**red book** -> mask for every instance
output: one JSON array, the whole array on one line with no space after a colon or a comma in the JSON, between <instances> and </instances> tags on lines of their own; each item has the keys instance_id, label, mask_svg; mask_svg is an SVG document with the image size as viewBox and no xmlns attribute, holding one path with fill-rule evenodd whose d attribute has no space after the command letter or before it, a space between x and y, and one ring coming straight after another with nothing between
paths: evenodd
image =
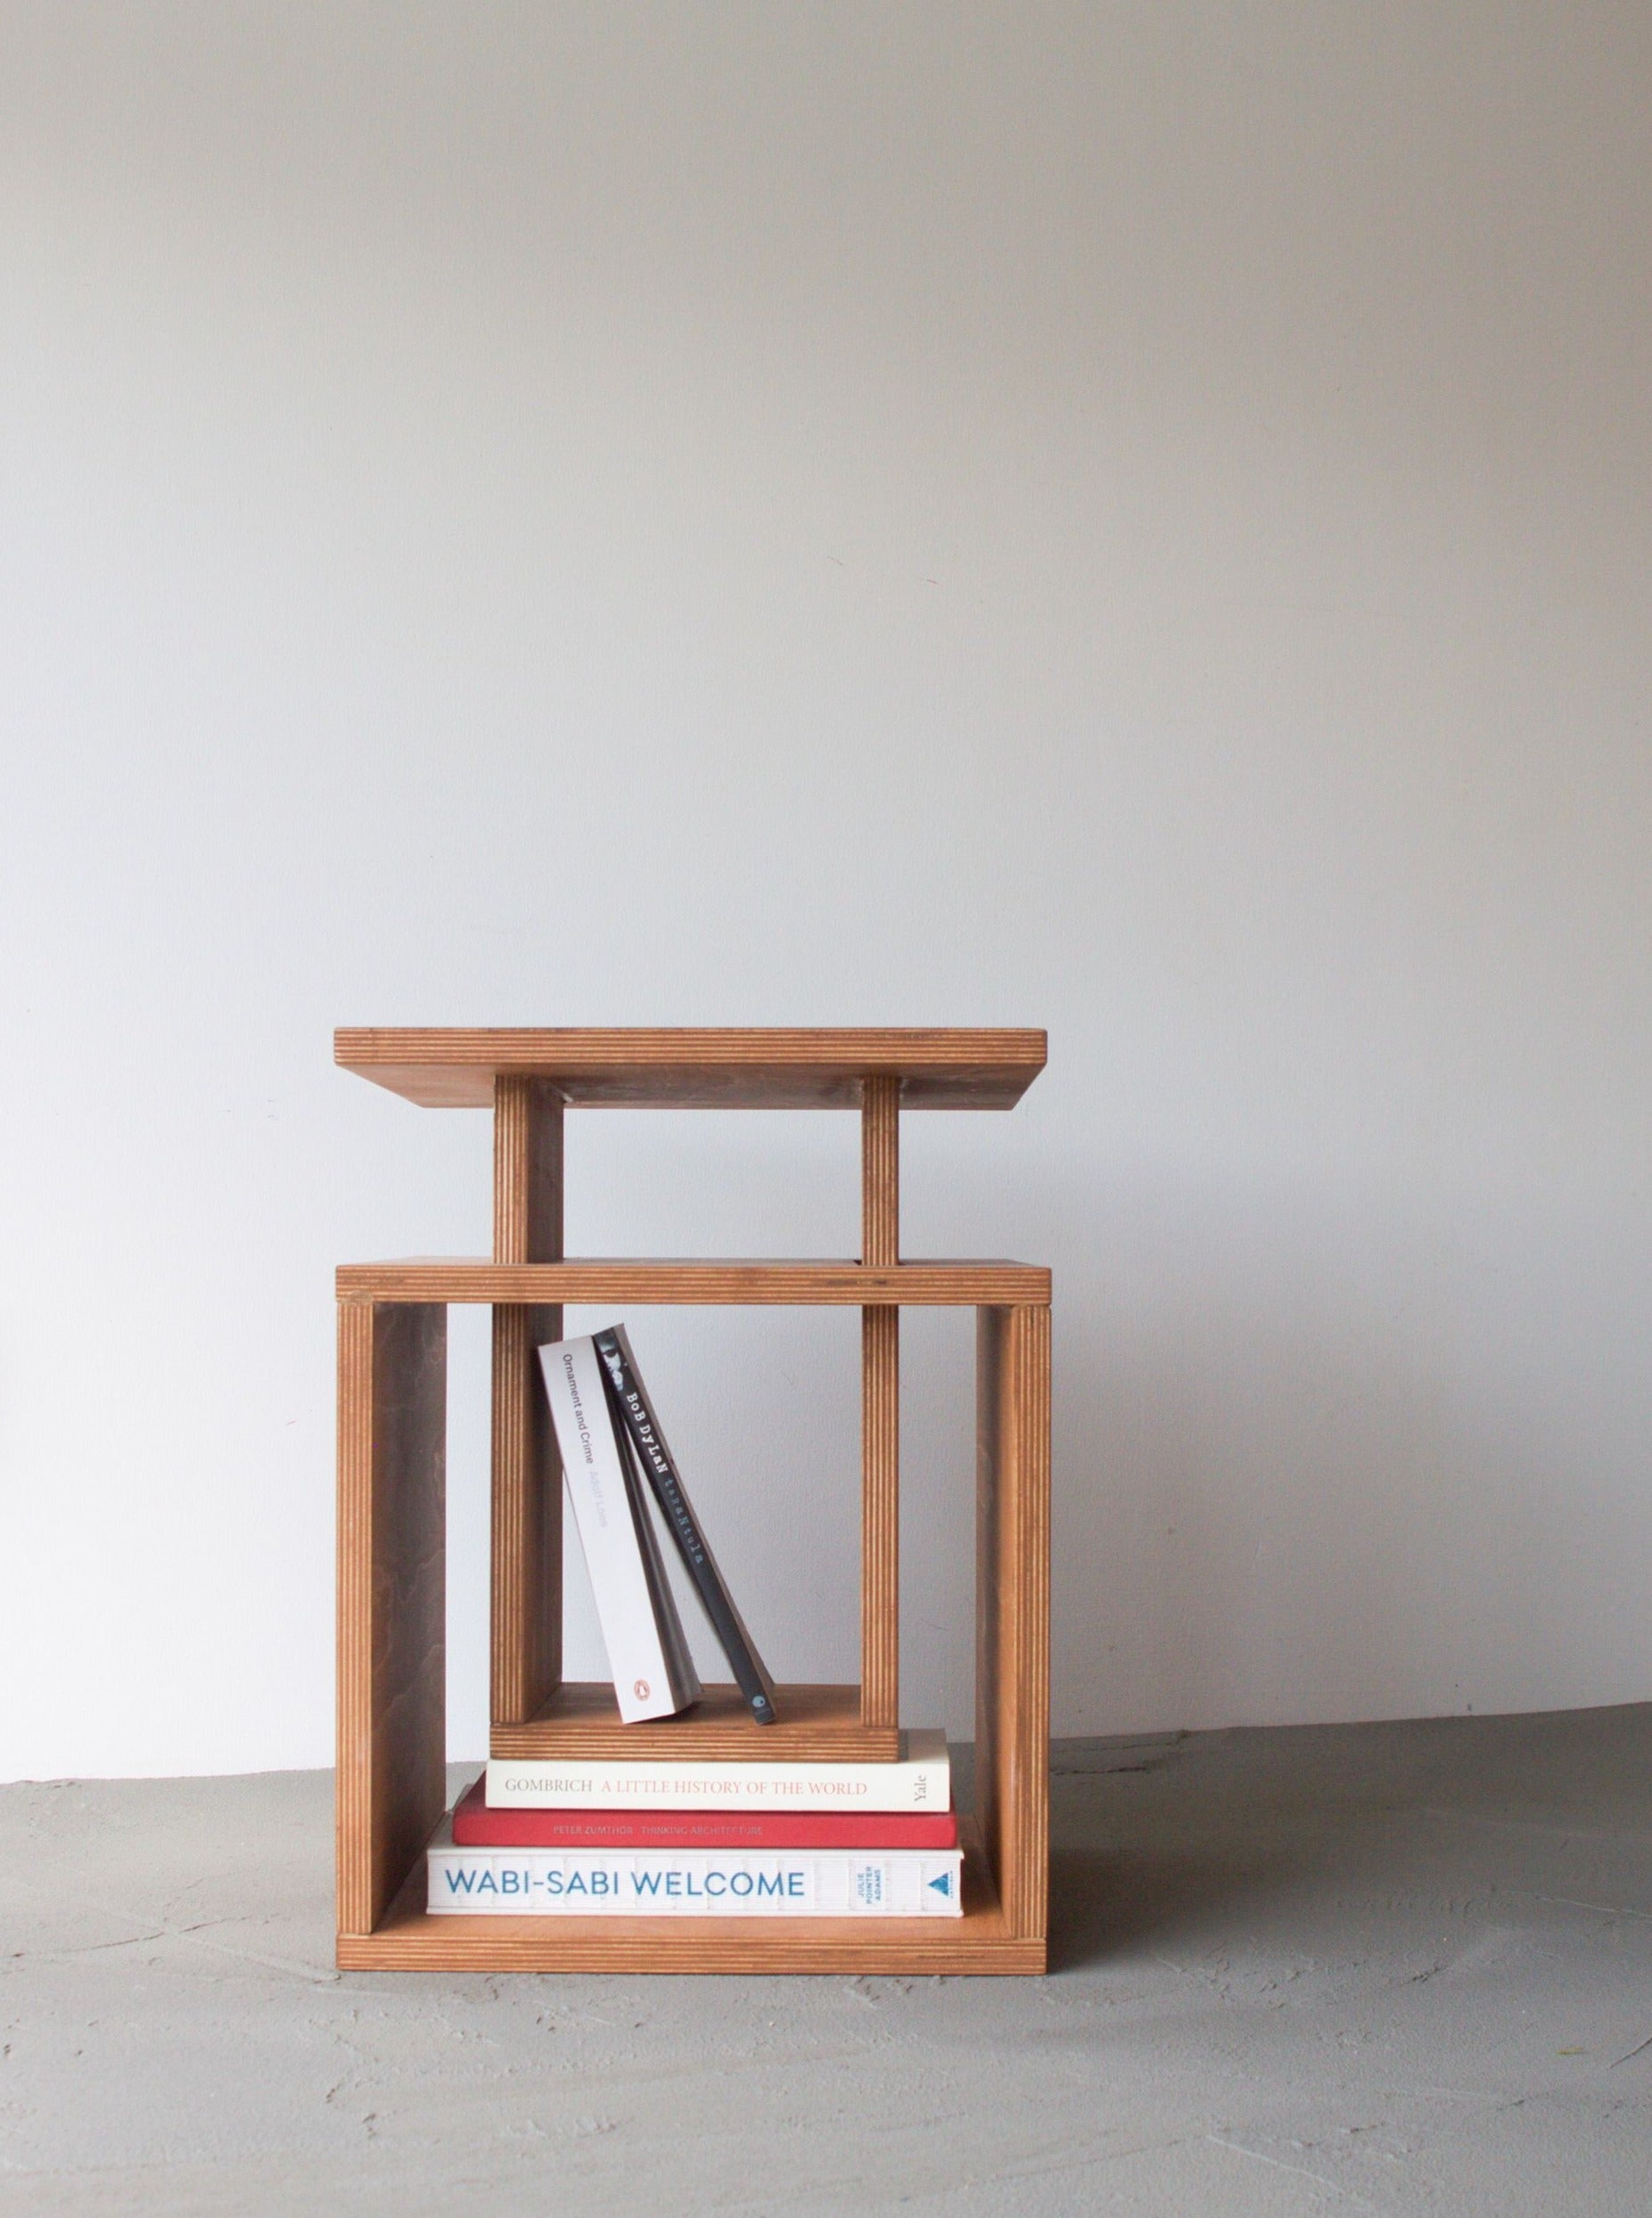
<instances>
[{"instance_id":1,"label":"red book","mask_svg":"<svg viewBox=\"0 0 1652 2218\"><path fill-rule=\"evenodd\" d=\"M640 1810L616 1811L489 1809L484 1799L484 1779L480 1776L455 1806L452 1835L456 1845L634 1851L943 1849L958 1845L957 1818L952 1812L907 1813Z\"/></svg>"}]
</instances>

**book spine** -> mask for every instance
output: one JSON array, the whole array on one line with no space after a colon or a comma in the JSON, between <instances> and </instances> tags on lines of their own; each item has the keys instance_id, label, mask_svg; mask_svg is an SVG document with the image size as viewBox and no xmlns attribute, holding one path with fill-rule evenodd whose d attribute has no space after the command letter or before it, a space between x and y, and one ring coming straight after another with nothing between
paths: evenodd
<instances>
[{"instance_id":1,"label":"book spine","mask_svg":"<svg viewBox=\"0 0 1652 2218\"><path fill-rule=\"evenodd\" d=\"M668 1576L647 1488L628 1433L608 1399L607 1412L629 1503L654 1622L659 1633L676 1707L679 1710L698 1700L703 1691L684 1631Z\"/></svg>"},{"instance_id":2,"label":"book spine","mask_svg":"<svg viewBox=\"0 0 1652 2218\"><path fill-rule=\"evenodd\" d=\"M641 1466L654 1492L705 1613L755 1721L765 1725L776 1721L775 1686L751 1639L698 1522L638 1371L625 1327L618 1326L596 1335L595 1343L616 1409L636 1449Z\"/></svg>"},{"instance_id":3,"label":"book spine","mask_svg":"<svg viewBox=\"0 0 1652 2218\"><path fill-rule=\"evenodd\" d=\"M486 1800L489 1809L636 1810L642 1809L877 1812L949 1810L950 1799L949 1768L943 1738L935 1733L922 1755L905 1762L814 1765L804 1763L554 1762L492 1758L486 1769Z\"/></svg>"},{"instance_id":4,"label":"book spine","mask_svg":"<svg viewBox=\"0 0 1652 2218\"><path fill-rule=\"evenodd\" d=\"M437 1914L686 1916L961 1916L961 1852L780 1852L703 1854L475 1849L437 1844L428 1851L427 1908Z\"/></svg>"},{"instance_id":5,"label":"book spine","mask_svg":"<svg viewBox=\"0 0 1652 2218\"><path fill-rule=\"evenodd\" d=\"M618 1439L614 1434L600 1365L588 1337L545 1344L538 1351L567 1485L622 1719L628 1722L672 1715L682 1706L657 1621Z\"/></svg>"}]
</instances>

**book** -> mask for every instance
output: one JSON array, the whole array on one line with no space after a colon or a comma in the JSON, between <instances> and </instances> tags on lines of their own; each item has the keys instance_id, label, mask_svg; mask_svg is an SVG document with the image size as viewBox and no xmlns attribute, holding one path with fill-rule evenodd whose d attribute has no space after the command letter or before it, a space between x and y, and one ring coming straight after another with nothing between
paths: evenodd
<instances>
[{"instance_id":1,"label":"book","mask_svg":"<svg viewBox=\"0 0 1652 2218\"><path fill-rule=\"evenodd\" d=\"M427 1907L437 1914L719 1916L961 1916L961 1850L735 1850L708 1852L461 1847L454 1843L451 1819L444 1819L427 1851Z\"/></svg>"},{"instance_id":2,"label":"book","mask_svg":"<svg viewBox=\"0 0 1652 2218\"><path fill-rule=\"evenodd\" d=\"M614 1418L592 1340L588 1336L544 1344L538 1351L563 1471L623 1722L672 1716L698 1698L702 1690L665 1573L654 1527L632 1458L629 1435Z\"/></svg>"},{"instance_id":3,"label":"book","mask_svg":"<svg viewBox=\"0 0 1652 2218\"><path fill-rule=\"evenodd\" d=\"M622 1428L615 1428L615 1436L652 1608L665 1652L672 1686L684 1691L686 1707L703 1694L666 1571L654 1517L648 1507L648 1491L643 1480L635 1450Z\"/></svg>"},{"instance_id":4,"label":"book","mask_svg":"<svg viewBox=\"0 0 1652 2218\"><path fill-rule=\"evenodd\" d=\"M563 1849L727 1851L745 1850L952 1849L958 1845L958 1820L949 1811L880 1813L862 1811L743 1811L631 1809L608 1811L489 1810L481 1775L455 1805L451 1830L456 1846Z\"/></svg>"},{"instance_id":5,"label":"book","mask_svg":"<svg viewBox=\"0 0 1652 2218\"><path fill-rule=\"evenodd\" d=\"M697 1519L637 1364L625 1327L621 1324L599 1332L593 1337L614 1408L629 1434L641 1468L656 1498L702 1606L756 1723L769 1724L776 1721L775 1685L757 1652Z\"/></svg>"},{"instance_id":6,"label":"book","mask_svg":"<svg viewBox=\"0 0 1652 2218\"><path fill-rule=\"evenodd\" d=\"M491 1759L485 1769L485 1798L489 1810L736 1810L900 1811L950 1809L949 1761L944 1734L939 1729L913 1729L905 1736L905 1755L900 1761L825 1763L805 1762L699 1763L673 1761L584 1761Z\"/></svg>"}]
</instances>

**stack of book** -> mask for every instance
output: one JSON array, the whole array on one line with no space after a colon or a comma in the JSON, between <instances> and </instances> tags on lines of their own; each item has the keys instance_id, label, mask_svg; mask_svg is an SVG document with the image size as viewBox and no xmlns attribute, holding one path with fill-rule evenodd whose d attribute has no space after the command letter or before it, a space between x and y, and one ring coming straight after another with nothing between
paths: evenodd
<instances>
[{"instance_id":1,"label":"stack of book","mask_svg":"<svg viewBox=\"0 0 1652 2218\"><path fill-rule=\"evenodd\" d=\"M896 1762L492 1760L444 1820L428 1852L428 1908L442 1913L768 1916L961 1915L961 1858L944 1734L911 1731ZM776 1721L776 1692L707 1544L621 1326L591 1336L550 1343L538 1351L570 1497L624 1722L673 1716L692 1707L703 1692L674 1599L654 1518L661 1519L757 1726Z\"/></svg>"}]
</instances>

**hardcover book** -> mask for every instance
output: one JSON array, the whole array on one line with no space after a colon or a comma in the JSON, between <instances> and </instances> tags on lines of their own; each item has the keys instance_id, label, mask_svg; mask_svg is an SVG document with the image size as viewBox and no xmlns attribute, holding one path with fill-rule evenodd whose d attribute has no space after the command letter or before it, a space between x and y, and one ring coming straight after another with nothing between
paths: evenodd
<instances>
[{"instance_id":1,"label":"hardcover book","mask_svg":"<svg viewBox=\"0 0 1652 2218\"><path fill-rule=\"evenodd\" d=\"M901 1761L841 1763L739 1762L730 1763L491 1759L487 1766L485 1795L489 1809L613 1810L637 1809L770 1811L948 1811L951 1806L949 1763L945 1736L940 1729L912 1729L905 1735L905 1755Z\"/></svg>"},{"instance_id":2,"label":"hardcover book","mask_svg":"<svg viewBox=\"0 0 1652 2218\"><path fill-rule=\"evenodd\" d=\"M713 1851L734 1849L779 1850L914 1849L949 1850L958 1846L958 1820L951 1811L882 1813L860 1811L744 1811L635 1809L605 1811L489 1810L485 1802L484 1781L480 1776L456 1804L452 1818L453 1840L457 1846Z\"/></svg>"},{"instance_id":3,"label":"hardcover book","mask_svg":"<svg viewBox=\"0 0 1652 2218\"><path fill-rule=\"evenodd\" d=\"M961 1916L962 1852L958 1850L721 1851L710 1852L459 1847L454 1844L450 1820L444 1820L427 1852L427 1908L437 1914L686 1916Z\"/></svg>"}]
</instances>

